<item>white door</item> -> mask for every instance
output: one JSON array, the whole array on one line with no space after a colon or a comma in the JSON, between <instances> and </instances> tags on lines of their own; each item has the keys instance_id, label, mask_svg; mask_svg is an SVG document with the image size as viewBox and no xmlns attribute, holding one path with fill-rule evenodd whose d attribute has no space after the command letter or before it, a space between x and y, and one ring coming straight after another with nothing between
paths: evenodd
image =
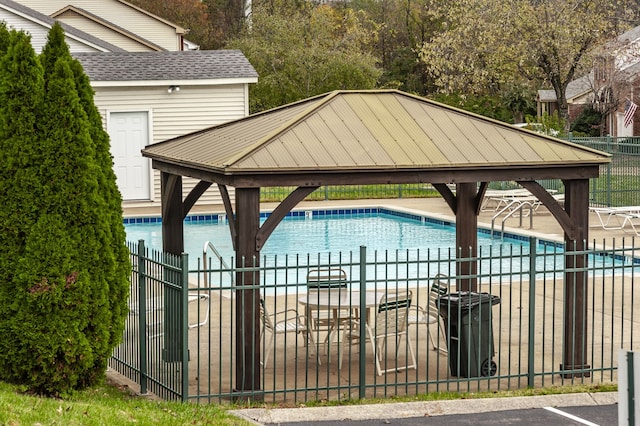
<instances>
[{"instance_id":1,"label":"white door","mask_svg":"<svg viewBox=\"0 0 640 426\"><path fill-rule=\"evenodd\" d=\"M111 140L111 151L114 163L114 171L117 177L117 184L124 200L150 200L150 172L149 159L143 157L141 151L148 143L148 112L111 112L109 118L108 132Z\"/></svg>"}]
</instances>

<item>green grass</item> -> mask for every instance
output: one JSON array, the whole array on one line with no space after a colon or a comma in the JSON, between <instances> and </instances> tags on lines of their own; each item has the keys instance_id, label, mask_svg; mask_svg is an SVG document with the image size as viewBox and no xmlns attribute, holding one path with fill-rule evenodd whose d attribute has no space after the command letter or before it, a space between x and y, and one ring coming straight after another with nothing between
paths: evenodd
<instances>
[{"instance_id":1,"label":"green grass","mask_svg":"<svg viewBox=\"0 0 640 426\"><path fill-rule=\"evenodd\" d=\"M640 205L640 196L638 190L640 186L640 178L636 175L609 175L603 174L599 178L591 180L590 190L591 196L591 202L598 205L615 206L629 206ZM640 168L636 169L640 172Z\"/></svg>"},{"instance_id":2,"label":"green grass","mask_svg":"<svg viewBox=\"0 0 640 426\"><path fill-rule=\"evenodd\" d=\"M305 198L306 201L340 200L373 199L418 198L440 197L439 193L429 184L404 184L402 185L347 185L320 187ZM630 169L629 174L621 175L603 173L599 178L590 179L590 202L594 205L619 206L640 205L640 194L637 190L640 186L640 179L637 174L640 170L640 165L628 165L623 166ZM261 202L281 202L296 188L292 187L263 187L261 191ZM510 189L520 187L514 182L492 182L489 187L493 189ZM543 186L549 189L561 189L562 181L550 179L542 182Z\"/></svg>"},{"instance_id":3,"label":"green grass","mask_svg":"<svg viewBox=\"0 0 640 426\"><path fill-rule=\"evenodd\" d=\"M337 200L372 199L407 198L432 197L441 196L430 184L403 184L401 185L342 185L323 187L319 188L305 198L308 201ZM284 200L295 187L265 187L261 189L261 202L278 202Z\"/></svg>"},{"instance_id":4,"label":"green grass","mask_svg":"<svg viewBox=\"0 0 640 426\"><path fill-rule=\"evenodd\" d=\"M613 383L603 383L601 384L592 384L559 386L555 386L540 388L528 388L500 391L470 392L439 392L409 396L404 396L379 399L353 400L331 401L308 401L304 405L308 407L317 406L360 405L376 403L431 401L467 399L500 398L547 395L553 395L579 393L617 392L617 384Z\"/></svg>"},{"instance_id":5,"label":"green grass","mask_svg":"<svg viewBox=\"0 0 640 426\"><path fill-rule=\"evenodd\" d=\"M242 407L211 404L198 405L189 403L154 401L134 395L128 390L115 384L110 383L77 393L66 399L45 398L24 394L19 387L0 382L0 424L13 426L28 425L126 425L130 424L143 425L230 425L247 426L252 424L227 413L226 409L236 409ZM302 404L276 404L272 407L360 405L382 403L468 399L545 395L590 392L617 392L617 384L593 384L490 392L466 393L444 392L424 394L410 397L341 401L309 401ZM255 402L254 406L268 408L268 404Z\"/></svg>"},{"instance_id":6,"label":"green grass","mask_svg":"<svg viewBox=\"0 0 640 426\"><path fill-rule=\"evenodd\" d=\"M14 426L27 425L63 425L67 426L80 425L126 425L131 424L140 425L230 425L247 426L251 424L228 414L225 407L214 404L205 404L199 405L187 403L154 401L133 395L129 392L112 384L107 384L79 392L66 399L45 398L22 393L19 387L0 382L0 425Z\"/></svg>"}]
</instances>

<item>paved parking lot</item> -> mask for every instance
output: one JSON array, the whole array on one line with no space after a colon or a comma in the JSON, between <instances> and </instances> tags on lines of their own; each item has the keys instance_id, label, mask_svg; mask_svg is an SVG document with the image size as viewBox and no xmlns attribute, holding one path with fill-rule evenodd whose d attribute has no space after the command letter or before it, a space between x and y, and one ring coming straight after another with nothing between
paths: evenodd
<instances>
[{"instance_id":1,"label":"paved parking lot","mask_svg":"<svg viewBox=\"0 0 640 426\"><path fill-rule=\"evenodd\" d=\"M350 421L346 420L309 422L278 423L283 426L299 426L312 424L316 426L331 426L336 425L349 426L372 425L400 425L404 426L441 425L488 425L536 425L547 424L557 426L586 425L592 426L599 425L614 425L618 423L618 408L616 404L602 406L586 406L555 408L551 407L530 409L513 410L455 415L413 417L409 418L397 418Z\"/></svg>"},{"instance_id":2,"label":"paved parking lot","mask_svg":"<svg viewBox=\"0 0 640 426\"><path fill-rule=\"evenodd\" d=\"M318 407L278 409L248 409L235 411L234 413L259 425L270 425L293 426L304 425L325 426L334 425L351 426L386 424L407 426L420 425L494 425L498 424L513 425L547 424L558 425L616 425L618 415L617 392L604 392L602 393L584 393L553 395L454 400L377 404L349 405L334 407Z\"/></svg>"},{"instance_id":3,"label":"paved parking lot","mask_svg":"<svg viewBox=\"0 0 640 426\"><path fill-rule=\"evenodd\" d=\"M354 426L363 425L398 425L407 426L430 425L473 425L486 426L499 424L510 425L539 425L544 424L561 426L578 425L618 425L618 405L596 406L564 407L559 409L551 407L541 408L531 408L520 410L510 410L485 413L458 414L445 416L417 417L398 419L388 419L324 422L313 422L314 426L329 425L350 425ZM310 423L280 423L284 426L296 426Z\"/></svg>"}]
</instances>

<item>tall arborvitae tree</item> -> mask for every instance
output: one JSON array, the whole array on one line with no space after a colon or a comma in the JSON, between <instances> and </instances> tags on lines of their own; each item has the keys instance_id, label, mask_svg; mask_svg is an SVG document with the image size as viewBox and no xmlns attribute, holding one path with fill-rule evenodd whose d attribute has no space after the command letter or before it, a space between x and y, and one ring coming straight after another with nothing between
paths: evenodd
<instances>
[{"instance_id":1,"label":"tall arborvitae tree","mask_svg":"<svg viewBox=\"0 0 640 426\"><path fill-rule=\"evenodd\" d=\"M108 216L108 220L105 224L109 229L109 240L105 242L103 257L101 264L109 287L109 310L113 319L109 322L110 328L110 347L116 346L121 341L125 319L128 314L129 279L131 274L130 253L126 245L126 232L123 224L122 209L122 198L117 184L117 180L113 167L113 162L110 150L110 141L108 133L103 128L101 115L95 105L89 79L84 72L81 65L77 60L73 60L70 65L73 72L81 104L88 117L90 127L89 132L94 145L96 160L99 169L98 178L99 190L105 201L103 212Z\"/></svg>"},{"instance_id":2,"label":"tall arborvitae tree","mask_svg":"<svg viewBox=\"0 0 640 426\"><path fill-rule=\"evenodd\" d=\"M95 120L90 120L77 90L75 68L59 25L54 27L41 57L45 78L40 80L40 87L46 87L43 104L37 109L39 118L31 144L35 154L25 160L32 165L30 178L35 189L26 196L36 208L37 214L29 227L23 228L22 245L6 296L12 300L11 318L3 315L0 324L1 344L0 373L2 378L24 384L38 393L58 395L96 383L104 377L107 361L114 345L120 338L125 321L129 263L126 255L121 213L119 226L115 226L115 203L120 201L116 188L112 170L102 171L105 144L108 153L108 141L94 142L93 136L101 134L91 127ZM98 154L98 144L102 152Z\"/></svg>"},{"instance_id":3,"label":"tall arborvitae tree","mask_svg":"<svg viewBox=\"0 0 640 426\"><path fill-rule=\"evenodd\" d=\"M0 336L4 336L3 330L11 316L11 310L15 308L11 285L15 273L17 261L24 253L25 240L39 213L35 199L40 192L37 176L39 172L39 166L32 161L37 154L37 127L44 91L43 71L27 33L12 31L5 51L0 60L0 198L1 202L0 207ZM9 339L0 338L0 356L5 354L4 345L11 343ZM5 367L0 359L0 372ZM6 32L0 39L8 38Z\"/></svg>"},{"instance_id":4,"label":"tall arborvitae tree","mask_svg":"<svg viewBox=\"0 0 640 426\"><path fill-rule=\"evenodd\" d=\"M106 228L104 234L96 235L97 238L102 238L101 243L103 249L100 262L94 266L94 274L104 277L108 290L109 313L113 318L106 323L110 326L109 335L110 348L120 342L124 328L124 321L128 311L129 278L130 274L129 251L126 246L126 237L122 215L122 199L116 181L110 149L109 134L104 130L101 116L94 102L92 89L89 80L79 62L71 57L61 26L56 23L50 31L47 43L40 58L45 70L45 86L48 80L47 76L58 58L67 58L74 75L75 86L83 109L89 121L89 132L97 166L97 177L101 205L100 210L108 219L104 224Z\"/></svg>"},{"instance_id":5,"label":"tall arborvitae tree","mask_svg":"<svg viewBox=\"0 0 640 426\"><path fill-rule=\"evenodd\" d=\"M19 374L15 370L15 351L22 342L16 335L26 324L20 324L14 320L22 308L26 292L24 288L17 288L15 284L19 260L24 256L27 239L40 214L37 199L42 192L41 183L39 178L40 166L37 162L38 148L37 125L39 121L44 93L43 71L27 33L12 31L6 51L0 62L0 201L0 294L0 366L0 378L16 380Z\"/></svg>"},{"instance_id":6,"label":"tall arborvitae tree","mask_svg":"<svg viewBox=\"0 0 640 426\"><path fill-rule=\"evenodd\" d=\"M56 22L52 27L48 34L47 41L39 57L39 59L43 67L45 75L45 89L47 86L47 76L54 73L56 63L60 57L68 60L72 60L68 45L66 44L64 31L59 23Z\"/></svg>"},{"instance_id":7,"label":"tall arborvitae tree","mask_svg":"<svg viewBox=\"0 0 640 426\"><path fill-rule=\"evenodd\" d=\"M9 31L8 30L4 21L3 21L1 22L0 23L0 57L5 54L9 45L10 35Z\"/></svg>"},{"instance_id":8,"label":"tall arborvitae tree","mask_svg":"<svg viewBox=\"0 0 640 426\"><path fill-rule=\"evenodd\" d=\"M36 200L40 213L35 224L28 230L24 254L20 257L12 285L18 306L11 320L12 326L5 336L14 344L8 353L2 353L11 368L11 380L24 384L38 393L51 394L63 394L87 384L94 375L95 364L99 363L108 339L105 321L109 320L106 300L108 296L104 278L94 275L92 265L100 261L99 253L102 230L99 216L93 210L99 203L96 165L89 135L87 118L81 107L68 61L61 59L56 63L55 73L49 76L39 131L40 155L33 160L40 165L39 176L40 198Z\"/></svg>"},{"instance_id":9,"label":"tall arborvitae tree","mask_svg":"<svg viewBox=\"0 0 640 426\"><path fill-rule=\"evenodd\" d=\"M81 103L88 117L90 125L90 135L95 147L95 153L99 171L98 182L100 193L105 198L104 212L108 217L109 235L110 241L105 242L105 253L110 252L109 257L105 256L103 265L109 286L109 301L112 318L110 324L110 342L112 347L116 345L121 341L125 319L128 314L129 279L131 274L130 253L126 245L126 232L123 224L122 209L122 198L117 183L110 151L110 141L108 133L103 128L101 116L93 100L93 90L88 79L78 60L72 60L71 65Z\"/></svg>"}]
</instances>

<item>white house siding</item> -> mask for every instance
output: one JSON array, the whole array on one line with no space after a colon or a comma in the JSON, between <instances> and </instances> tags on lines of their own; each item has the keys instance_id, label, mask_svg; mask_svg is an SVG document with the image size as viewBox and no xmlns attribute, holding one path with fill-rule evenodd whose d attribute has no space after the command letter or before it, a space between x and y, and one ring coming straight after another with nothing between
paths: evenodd
<instances>
[{"instance_id":1,"label":"white house siding","mask_svg":"<svg viewBox=\"0 0 640 426\"><path fill-rule=\"evenodd\" d=\"M47 39L50 28L33 21L14 14L0 8L0 20L5 22L9 28L23 30L31 35L32 44L36 52L40 53L47 41ZM73 38L67 37L66 41L72 52L94 52L99 50Z\"/></svg>"},{"instance_id":2,"label":"white house siding","mask_svg":"<svg viewBox=\"0 0 640 426\"><path fill-rule=\"evenodd\" d=\"M106 121L107 113L119 111L150 111L151 127L150 135L151 143L159 142L246 116L246 84L235 85L187 86L181 86L180 91L169 94L167 86L140 88L119 88L95 87L94 101ZM213 185L200 199L197 205L210 204L222 205L222 201L217 186ZM161 194L160 185L160 172L154 171L152 202L143 204L160 205ZM185 196L199 181L184 177L183 182L183 191Z\"/></svg>"},{"instance_id":3,"label":"white house siding","mask_svg":"<svg viewBox=\"0 0 640 426\"><path fill-rule=\"evenodd\" d=\"M19 0L20 3L49 16L69 5L83 9L105 20L142 37L170 51L181 50L181 38L176 32L176 28L168 23L144 13L135 8L115 0Z\"/></svg>"},{"instance_id":4,"label":"white house siding","mask_svg":"<svg viewBox=\"0 0 640 426\"><path fill-rule=\"evenodd\" d=\"M112 44L130 52L141 52L158 50L150 47L148 43L142 43L129 35L110 29L99 23L88 19L83 16L73 13L65 13L64 15L56 18L56 19L77 29L85 32L104 41Z\"/></svg>"}]
</instances>

